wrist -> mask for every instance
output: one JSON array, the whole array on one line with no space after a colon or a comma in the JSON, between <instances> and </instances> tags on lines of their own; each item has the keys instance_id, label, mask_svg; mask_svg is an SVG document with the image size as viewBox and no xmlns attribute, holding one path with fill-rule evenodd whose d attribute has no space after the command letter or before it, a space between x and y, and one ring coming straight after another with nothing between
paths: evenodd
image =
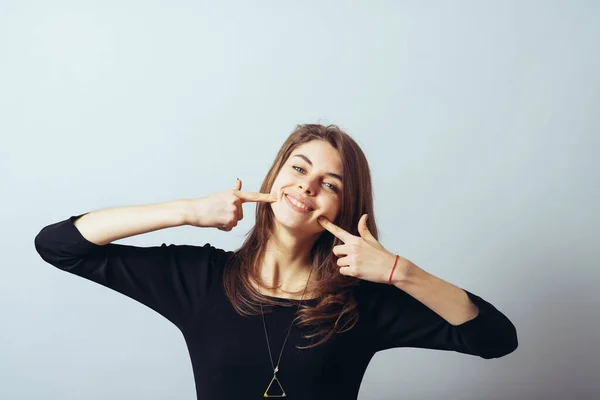
<instances>
[{"instance_id":1,"label":"wrist","mask_svg":"<svg viewBox=\"0 0 600 400\"><path fill-rule=\"evenodd\" d=\"M400 288L403 286L409 285L413 280L419 277L420 272L425 272L416 265L409 260L400 256L399 255L396 267L391 278L390 284Z\"/></svg>"},{"instance_id":2,"label":"wrist","mask_svg":"<svg viewBox=\"0 0 600 400\"><path fill-rule=\"evenodd\" d=\"M181 199L173 201L167 203L170 208L172 212L172 216L175 226L189 225L190 218L193 214L193 210L192 203L189 199Z\"/></svg>"}]
</instances>

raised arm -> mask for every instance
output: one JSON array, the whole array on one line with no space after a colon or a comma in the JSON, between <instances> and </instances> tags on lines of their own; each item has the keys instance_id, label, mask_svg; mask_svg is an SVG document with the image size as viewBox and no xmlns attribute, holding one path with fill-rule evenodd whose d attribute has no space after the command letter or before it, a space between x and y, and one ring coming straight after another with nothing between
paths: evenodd
<instances>
[{"instance_id":1,"label":"raised arm","mask_svg":"<svg viewBox=\"0 0 600 400\"><path fill-rule=\"evenodd\" d=\"M272 202L277 200L268 194L247 192L241 192L241 182L239 178L233 188L215 193L209 196L201 198L176 200L158 204L110 208L88 213L75 221L75 225L84 237L91 242L100 245L106 244L123 238L171 227L190 225L198 227L212 227L227 231L231 230L243 217L242 204L246 202Z\"/></svg>"},{"instance_id":2,"label":"raised arm","mask_svg":"<svg viewBox=\"0 0 600 400\"><path fill-rule=\"evenodd\" d=\"M62 270L108 287L136 300L160 313L180 327L189 321L211 286L214 285L229 254L206 243L202 246L166 244L148 247L111 243L116 240L143 233L186 224L199 227L216 227L223 230L230 230L241 218L241 204L246 201L259 201L267 195L243 193L236 189L229 189L201 199L186 199L151 205L117 207L77 215L42 228L35 238L35 248L44 261Z\"/></svg>"},{"instance_id":3,"label":"raised arm","mask_svg":"<svg viewBox=\"0 0 600 400\"><path fill-rule=\"evenodd\" d=\"M132 236L167 228L185 225L190 208L190 200L177 200L158 204L119 207L103 209L85 214L74 222L75 226L88 241L98 245L104 245L114 241Z\"/></svg>"}]
</instances>

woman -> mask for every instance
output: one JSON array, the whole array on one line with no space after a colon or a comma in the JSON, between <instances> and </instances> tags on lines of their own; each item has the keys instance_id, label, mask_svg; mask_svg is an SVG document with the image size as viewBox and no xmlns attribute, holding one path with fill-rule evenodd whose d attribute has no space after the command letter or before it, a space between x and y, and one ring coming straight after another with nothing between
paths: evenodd
<instances>
[{"instance_id":1,"label":"woman","mask_svg":"<svg viewBox=\"0 0 600 400\"><path fill-rule=\"evenodd\" d=\"M191 356L198 399L250 399L262 397L288 397L294 399L356 399L365 370L376 351L397 347L416 347L455 351L488 359L504 356L518 348L515 325L492 305L476 295L433 276L405 258L383 247L377 240L369 166L363 152L353 139L336 126L309 125L299 125L283 144L258 193L243 192L239 178L234 187L201 199L183 199L160 204L106 209L71 217L43 228L34 240L39 256L56 267L114 289L150 307L174 323L183 333ZM110 243L118 239L174 226L189 225L230 231L243 217L242 203L257 202L256 223L241 248L232 253L212 246L170 245L140 247Z\"/></svg>"}]
</instances>

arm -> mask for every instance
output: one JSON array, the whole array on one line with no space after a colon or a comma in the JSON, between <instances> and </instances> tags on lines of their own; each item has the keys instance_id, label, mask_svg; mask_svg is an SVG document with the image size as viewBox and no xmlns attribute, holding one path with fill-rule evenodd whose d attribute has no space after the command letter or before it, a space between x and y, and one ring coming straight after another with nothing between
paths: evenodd
<instances>
[{"instance_id":1,"label":"arm","mask_svg":"<svg viewBox=\"0 0 600 400\"><path fill-rule=\"evenodd\" d=\"M235 227L244 214L241 205L245 202L273 202L278 199L269 194L248 192L241 192L241 182L238 178L233 189L221 191L200 199L189 199L177 200L159 204L110 208L89 213L82 216L75 221L75 226L88 241L99 245L103 245L119 239L166 228L184 225L190 225L198 227L213 227L228 231Z\"/></svg>"},{"instance_id":2,"label":"arm","mask_svg":"<svg viewBox=\"0 0 600 400\"><path fill-rule=\"evenodd\" d=\"M371 321L374 351L400 347L411 347L453 351L478 356L485 359L502 357L514 351L518 345L516 328L510 320L490 303L469 291L457 287L421 270L417 269L413 273L412 278L393 285L367 283L364 301L367 306L365 310Z\"/></svg>"},{"instance_id":3,"label":"arm","mask_svg":"<svg viewBox=\"0 0 600 400\"><path fill-rule=\"evenodd\" d=\"M455 326L460 325L473 319L479 314L479 308L470 299L467 293L462 289L431 274L411 263L407 273L392 281L393 285L407 293L432 310L449 323Z\"/></svg>"},{"instance_id":4,"label":"arm","mask_svg":"<svg viewBox=\"0 0 600 400\"><path fill-rule=\"evenodd\" d=\"M203 246L191 245L166 245L143 247L108 242L125 237L181 224L185 202L176 201L157 205L125 207L102 210L76 216L45 226L37 235L34 242L36 250L43 260L61 270L97 283L130 297L158 312L179 327L186 324L200 304L219 273L218 267L222 265L227 255L225 251L214 247L207 243Z\"/></svg>"},{"instance_id":5,"label":"arm","mask_svg":"<svg viewBox=\"0 0 600 400\"><path fill-rule=\"evenodd\" d=\"M183 245L168 245L142 247L111 243L116 240L139 234L184 224L199 227L213 227L229 232L243 216L242 204L246 202L272 202L278 200L269 194L246 192L241 191L241 182L238 178L233 189L221 191L200 199L186 199L151 205L111 208L79 215L44 227L35 238L35 248L44 261L64 271L77 275L115 290L140 302L160 313L180 327L189 320L208 291L210 286L219 282L218 276L231 253L214 247L207 243L203 246Z\"/></svg>"},{"instance_id":6,"label":"arm","mask_svg":"<svg viewBox=\"0 0 600 400\"><path fill-rule=\"evenodd\" d=\"M98 245L104 245L117 240L136 235L186 224L186 217L189 207L187 200L177 200L164 203L147 205L119 207L90 212L80 217L74 222L75 226L87 240Z\"/></svg>"},{"instance_id":7,"label":"arm","mask_svg":"<svg viewBox=\"0 0 600 400\"><path fill-rule=\"evenodd\" d=\"M416 347L455 351L487 358L501 357L515 350L518 344L516 330L511 321L492 305L481 298L425 272L409 260L386 250L370 232L367 226L367 215L363 214L358 225L359 237L351 234L324 218L318 220L321 225L344 243L333 247L333 253L341 257L337 262L341 274L360 278L362 289L357 291L361 313L368 321L369 339L374 352L394 347ZM394 285L382 284L388 281L388 274L393 274Z\"/></svg>"}]
</instances>

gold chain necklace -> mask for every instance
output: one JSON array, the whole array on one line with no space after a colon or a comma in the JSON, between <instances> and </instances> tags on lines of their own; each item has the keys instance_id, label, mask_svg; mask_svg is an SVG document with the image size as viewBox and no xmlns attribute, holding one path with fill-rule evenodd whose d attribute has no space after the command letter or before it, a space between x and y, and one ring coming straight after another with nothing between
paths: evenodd
<instances>
[{"instance_id":1,"label":"gold chain necklace","mask_svg":"<svg viewBox=\"0 0 600 400\"><path fill-rule=\"evenodd\" d=\"M260 303L261 309L261 314L268 348L269 356L270 361L273 369L274 374L268 386L263 395L263 397L268 398L282 398L287 396L276 374L279 372L279 366L282 354L293 325L294 319L292 321L288 330L286 337L282 346L278 360L276 365L273 364L273 360L269 342L269 340L262 306L262 302ZM297 309L297 313L298 312L307 289L309 280L312 273L312 266L310 271L304 291ZM274 383L276 383L280 391L277 392L277 394L270 394L268 393Z\"/></svg>"}]
</instances>

